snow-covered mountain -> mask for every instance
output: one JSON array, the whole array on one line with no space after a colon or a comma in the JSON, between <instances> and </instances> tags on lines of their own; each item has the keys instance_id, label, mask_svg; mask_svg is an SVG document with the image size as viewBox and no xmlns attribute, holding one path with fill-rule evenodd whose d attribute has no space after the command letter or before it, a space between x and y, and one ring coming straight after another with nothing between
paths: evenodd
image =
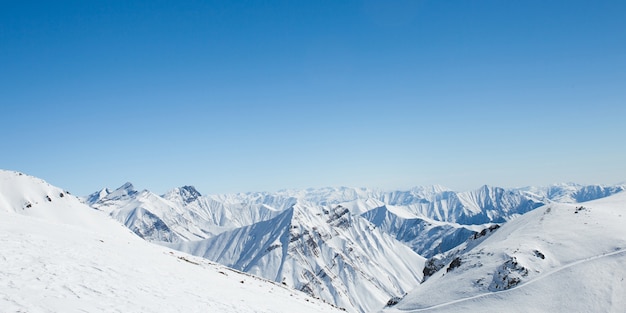
<instances>
[{"instance_id":1,"label":"snow-covered mountain","mask_svg":"<svg viewBox=\"0 0 626 313\"><path fill-rule=\"evenodd\" d=\"M87 201L92 207L104 212L125 225L135 233L146 240L157 242L177 242L183 240L198 239L202 238L202 220L195 220L192 224L186 217L188 213L164 199L146 190L138 192L131 183L127 183L113 191L104 189L87 197Z\"/></svg>"},{"instance_id":2,"label":"snow-covered mountain","mask_svg":"<svg viewBox=\"0 0 626 313\"><path fill-rule=\"evenodd\" d=\"M290 199L284 199L284 202L279 200L273 199L269 196L261 199L250 198L243 201L239 201L232 199L227 196L213 196L215 195L202 196L194 187L188 186L179 188L175 188L164 195L162 197L187 211L192 212L192 217L204 219L211 225L217 226L210 235L214 235L225 230L248 225L275 217L281 211L286 208L285 205L294 205Z\"/></svg>"},{"instance_id":3,"label":"snow-covered mountain","mask_svg":"<svg viewBox=\"0 0 626 313\"><path fill-rule=\"evenodd\" d=\"M19 173L0 170L0 244L2 251L0 258L0 311L5 312L292 312L342 312L328 304L282 285L230 269L194 256L147 243L102 212L88 207L64 190L50 185L39 179Z\"/></svg>"},{"instance_id":4,"label":"snow-covered mountain","mask_svg":"<svg viewBox=\"0 0 626 313\"><path fill-rule=\"evenodd\" d=\"M217 202L229 203L262 204L279 211L286 209L297 203L304 205L321 206L341 205L350 209L352 214L360 214L385 205L401 207L417 216L437 221L450 222L464 225L494 223L501 223L550 202L567 202L571 203L587 201L611 195L626 189L623 185L610 186L592 185L558 184L546 187L504 188L486 185L472 191L456 192L441 186L416 187L405 191L383 191L364 188L333 187L299 190L284 190L273 193L264 192L209 196Z\"/></svg>"},{"instance_id":5,"label":"snow-covered mountain","mask_svg":"<svg viewBox=\"0 0 626 313\"><path fill-rule=\"evenodd\" d=\"M624 186L586 186L569 184L511 189L488 186L465 192L455 192L441 186L416 187L405 191L385 191L346 187L297 190L284 190L273 193L262 192L221 195L203 195L192 186L175 188L160 197L146 190L138 192L128 183L115 190L104 189L87 197L84 201L99 210L107 213L147 240L170 246L257 275L294 287L351 310L363 312L375 308L392 297L398 297L421 280L424 261L413 261L413 265L400 275L395 271L403 266L388 264L395 262L399 242L421 255L429 258L428 274L484 240L499 224L512 220L545 204L557 201L574 202L607 196L624 190ZM327 214L336 214L337 207L349 221L348 226L333 227ZM362 251L379 250L384 262L367 253L358 254L354 248L359 246ZM363 239L367 242L385 239L388 244L368 246L358 245ZM346 241L358 246L345 245Z\"/></svg>"},{"instance_id":6,"label":"snow-covered mountain","mask_svg":"<svg viewBox=\"0 0 626 313\"><path fill-rule=\"evenodd\" d=\"M401 207L397 207L389 205L373 209L361 215L382 231L393 236L398 240L410 247L416 252L421 255L428 258L440 253L448 251L466 241L472 236L492 226L492 224L478 225L462 225L454 223L436 221L417 216L405 210Z\"/></svg>"},{"instance_id":7,"label":"snow-covered mountain","mask_svg":"<svg viewBox=\"0 0 626 313\"><path fill-rule=\"evenodd\" d=\"M207 258L236 269L280 282L345 308L352 312L368 312L381 306L393 297L401 296L421 282L424 258L388 235L374 228L372 224L360 217L351 215L346 207L308 206L294 205L273 219L236 229L202 241L180 243L172 246L176 249Z\"/></svg>"},{"instance_id":8,"label":"snow-covered mountain","mask_svg":"<svg viewBox=\"0 0 626 313\"><path fill-rule=\"evenodd\" d=\"M626 237L622 226L626 194L624 185L609 186L568 184L510 189L486 186L467 192L455 192L440 186L418 187L405 191L384 191L346 187L204 196L191 186L178 187L160 196L146 190L138 191L129 182L114 190L106 188L80 199L39 179L15 172L0 170L0 241L5 252L0 260L0 274L6 284L0 284L0 307L15 311L38 311L44 308L56 312L81 309L88 311L196 311L217 310L229 312L266 311L323 311L335 309L291 290L288 285L354 312L368 312L398 302L386 311L442 310L499 311L558 310L565 300L564 310L618 311L623 308L624 276ZM204 257L200 258L146 243L138 237ZM272 282L217 265L206 259L264 277Z\"/></svg>"},{"instance_id":9,"label":"snow-covered mountain","mask_svg":"<svg viewBox=\"0 0 626 313\"><path fill-rule=\"evenodd\" d=\"M478 244L458 255L395 305L384 312L479 312L623 312L626 307L626 227L626 191L602 199L576 204L550 203L504 224L501 228Z\"/></svg>"},{"instance_id":10,"label":"snow-covered mountain","mask_svg":"<svg viewBox=\"0 0 626 313\"><path fill-rule=\"evenodd\" d=\"M212 196L202 196L192 185L173 189L161 197L147 190L137 192L131 183L127 183L113 191L106 188L88 196L83 200L93 208L106 212L144 239L155 242L174 242L205 239L227 230L247 225L276 216L279 212L270 207L263 204L251 204L229 201L220 201L215 199L225 199Z\"/></svg>"},{"instance_id":11,"label":"snow-covered mountain","mask_svg":"<svg viewBox=\"0 0 626 313\"><path fill-rule=\"evenodd\" d=\"M296 204L311 206L344 206L355 216L384 206L400 208L418 218L435 222L447 222L453 225L481 225L491 223L501 223L550 202L581 202L604 197L626 189L621 185L613 186L564 184L545 187L531 187L512 189L484 186L476 190L465 192L455 192L441 186L416 187L407 191L379 191L363 188L350 188L346 187L297 190L285 190L274 193L261 192L220 195L203 195L191 186L176 188L160 196L145 190L138 192L129 182L115 190L103 189L88 196L83 200L92 207L106 212L147 240L154 241L174 242L206 239L225 231L270 219ZM461 237L432 250L447 248ZM391 234L406 241L409 234L399 235L395 231ZM460 235L468 232L456 227L456 233ZM425 251L426 246L421 248L411 245L419 251Z\"/></svg>"},{"instance_id":12,"label":"snow-covered mountain","mask_svg":"<svg viewBox=\"0 0 626 313\"><path fill-rule=\"evenodd\" d=\"M597 185L583 185L572 183L565 183L542 187L529 187L519 188L518 190L532 193L552 202L571 203L576 203L589 201L606 197L624 190L626 190L626 184L618 184L613 186Z\"/></svg>"}]
</instances>

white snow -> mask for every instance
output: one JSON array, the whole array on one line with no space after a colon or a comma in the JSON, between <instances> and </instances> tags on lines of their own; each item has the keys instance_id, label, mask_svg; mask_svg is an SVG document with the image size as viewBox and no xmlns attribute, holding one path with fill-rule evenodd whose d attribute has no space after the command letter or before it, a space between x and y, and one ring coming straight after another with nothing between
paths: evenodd
<instances>
[{"instance_id":1,"label":"white snow","mask_svg":"<svg viewBox=\"0 0 626 313\"><path fill-rule=\"evenodd\" d=\"M231 267L283 283L345 308L351 312L367 312L379 307L395 296L400 296L420 283L424 259L408 247L375 228L361 217L352 217L345 207L316 207L296 205L275 218L223 233L215 237L195 242L191 241L174 244L174 248L213 260Z\"/></svg>"},{"instance_id":2,"label":"white snow","mask_svg":"<svg viewBox=\"0 0 626 313\"><path fill-rule=\"evenodd\" d=\"M190 186L176 188L161 197L146 190L137 192L130 182L113 191L105 188L82 200L35 177L0 169L0 312L333 312L339 309L286 287L292 286L346 308L350 312L378 311L391 296L404 298L384 312L455 311L517 312L542 311L557 312L624 312L626 288L626 193L623 186L580 185L570 184L512 189L485 186L473 191L457 193L440 186L417 187L407 191L386 192L346 187L204 196ZM420 285L425 260L390 235L402 240L405 244L434 251L445 241L447 246L462 242L467 231L481 231L496 221L507 222L499 229L464 243L437 260L444 267ZM134 234L189 251L277 282L272 282L181 252L148 243Z\"/></svg>"},{"instance_id":3,"label":"white snow","mask_svg":"<svg viewBox=\"0 0 626 313\"><path fill-rule=\"evenodd\" d=\"M81 204L77 198L66 194L60 198L61 190L31 176L0 170L0 311L7 312L340 312L338 309L304 294L250 275L237 272L208 261L146 242L101 212Z\"/></svg>"},{"instance_id":4,"label":"white snow","mask_svg":"<svg viewBox=\"0 0 626 313\"><path fill-rule=\"evenodd\" d=\"M351 310L364 311L376 308L392 297L399 296L419 283L424 261L390 238L382 239L385 232L417 252L428 256L447 251L490 226L513 219L546 203L566 197L572 201L603 196L619 191L621 187L584 186L567 184L544 188L508 189L486 186L470 191L458 193L441 186L416 187L406 191L381 191L362 188L334 187L300 190L285 190L273 193L262 192L219 195L203 195L191 186L175 188L160 197L146 190L137 193L129 183L115 190L95 193L88 198L95 199L92 206L106 212L147 240L170 246L303 290ZM350 209L351 221L346 229L328 226L326 212L339 206ZM362 227L361 216L365 217L375 224ZM484 238L462 247L472 247ZM412 260L408 268L404 260ZM443 258L437 264L451 260Z\"/></svg>"},{"instance_id":5,"label":"white snow","mask_svg":"<svg viewBox=\"0 0 626 313\"><path fill-rule=\"evenodd\" d=\"M505 224L480 244L460 256L460 267L446 266L408 294L402 301L384 312L503 312L624 312L626 305L626 226L626 191L606 198L578 204L550 204L523 215Z\"/></svg>"}]
</instances>

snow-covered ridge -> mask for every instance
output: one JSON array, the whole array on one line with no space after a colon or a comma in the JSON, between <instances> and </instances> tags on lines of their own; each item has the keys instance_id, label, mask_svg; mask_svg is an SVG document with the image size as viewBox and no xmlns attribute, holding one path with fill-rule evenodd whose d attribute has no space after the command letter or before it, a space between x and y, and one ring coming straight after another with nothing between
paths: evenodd
<instances>
[{"instance_id":1,"label":"snow-covered ridge","mask_svg":"<svg viewBox=\"0 0 626 313\"><path fill-rule=\"evenodd\" d=\"M529 187L519 188L518 190L532 193L552 202L569 203L576 203L589 201L606 197L624 190L626 190L626 184L622 183L614 185L583 185L572 183L563 183L544 187Z\"/></svg>"},{"instance_id":2,"label":"snow-covered ridge","mask_svg":"<svg viewBox=\"0 0 626 313\"><path fill-rule=\"evenodd\" d=\"M420 283L424 259L409 248L374 227L364 219L350 214L348 209L340 206L332 207L316 207L296 205L273 219L264 221L223 233L215 237L201 241L180 243L171 246L176 249L207 258L234 268L282 283L345 308L351 312L367 312L380 307L392 297L400 296Z\"/></svg>"},{"instance_id":3,"label":"snow-covered ridge","mask_svg":"<svg viewBox=\"0 0 626 313\"><path fill-rule=\"evenodd\" d=\"M470 230L481 231L480 225L504 222L534 209L544 204L556 201L575 202L600 198L624 190L624 186L612 186L563 184L544 187L530 187L513 189L485 186L473 191L457 193L441 186L416 187L406 191L380 191L363 188L350 188L346 187L297 190L285 190L274 193L247 193L220 195L203 195L192 186L175 188L160 197L146 190L137 192L130 182L114 190L106 188L86 197L84 201L96 209L106 212L145 239L156 242L175 242L206 239L226 231L274 218L283 211L297 204L305 206L342 206L348 208L354 216L383 207L405 220L421 219L431 224L443 222L450 226L459 225L476 225ZM444 251L468 232L460 231L458 238L445 244L413 246L415 250L426 255ZM399 239L397 232L385 228Z\"/></svg>"},{"instance_id":4,"label":"snow-covered ridge","mask_svg":"<svg viewBox=\"0 0 626 313\"><path fill-rule=\"evenodd\" d=\"M375 226L386 233L391 235L421 255L428 258L438 253L445 252L461 244L473 235L493 225L490 224L480 225L463 225L452 223L436 221L409 215L393 206L383 206L369 211L362 214L362 217L369 221Z\"/></svg>"},{"instance_id":5,"label":"snow-covered ridge","mask_svg":"<svg viewBox=\"0 0 626 313\"><path fill-rule=\"evenodd\" d=\"M0 244L2 251L0 258L0 307L3 312L176 312L293 312L295 307L300 312L341 312L341 310L285 286L227 268L197 257L148 243L133 234L127 229L104 214L85 205L65 191L37 178L14 172L0 170Z\"/></svg>"},{"instance_id":6,"label":"snow-covered ridge","mask_svg":"<svg viewBox=\"0 0 626 313\"><path fill-rule=\"evenodd\" d=\"M475 246L467 249L448 261L442 268L386 312L457 312L462 311L500 312L538 312L623 312L626 303L623 296L626 291L626 201L626 191L608 197L578 204L550 203L502 225L500 229Z\"/></svg>"},{"instance_id":7,"label":"snow-covered ridge","mask_svg":"<svg viewBox=\"0 0 626 313\"><path fill-rule=\"evenodd\" d=\"M0 212L19 214L51 222L70 225L96 231L108 231L110 227L119 228L120 224L114 223L103 214L87 207L78 198L67 191L49 184L41 179L21 173L4 170L0 170Z\"/></svg>"},{"instance_id":8,"label":"snow-covered ridge","mask_svg":"<svg viewBox=\"0 0 626 313\"><path fill-rule=\"evenodd\" d=\"M446 271L446 276L453 277L452 271L461 272L471 259L476 248L488 240L499 224L510 225L546 204L558 206L557 201L573 203L610 196L625 189L622 185L611 186L566 184L512 189L486 186L467 192L455 192L440 186L418 187L403 191L385 191L346 187L220 195L204 195L191 186L175 188L161 196L146 190L137 191L131 182L116 189L105 188L81 200L36 178L3 170L0 174L0 211L12 215L26 215L29 219L36 218L45 223L54 223L68 227L81 228L81 232L120 234L123 238L134 237L128 230L144 239L192 253L300 290L343 307L352 312L365 312L379 309L391 299L400 299L410 289L420 290L425 260L419 254L436 261L425 286L440 280L436 270ZM510 254L496 265L487 290L492 292L523 284L531 273L522 256ZM537 258L550 256L543 249L528 250ZM197 258L195 263L209 262Z\"/></svg>"},{"instance_id":9,"label":"snow-covered ridge","mask_svg":"<svg viewBox=\"0 0 626 313\"><path fill-rule=\"evenodd\" d=\"M626 189L623 185L608 186L594 185L559 184L545 187L530 187L507 189L485 185L473 191L455 192L441 186L416 187L405 191L383 191L364 188L334 187L300 190L284 190L273 193L263 192L214 195L201 195L193 186L175 188L160 197L169 202L168 206L176 207L175 211L181 208L193 212L194 217L189 217L191 224L206 225L199 230L189 231L195 236L185 235L186 238L207 238L223 230L247 225L274 217L277 213L298 204L314 206L324 206L341 205L350 209L352 214L360 214L382 206L386 206L422 218L465 225L503 222L550 202L577 203L605 197ZM129 200L137 193L129 182L114 191L106 188L85 198L85 202L99 209L112 204L120 207L120 201ZM158 212L150 212L162 219L169 219ZM220 229L210 229L209 225L221 227Z\"/></svg>"},{"instance_id":10,"label":"snow-covered ridge","mask_svg":"<svg viewBox=\"0 0 626 313\"><path fill-rule=\"evenodd\" d=\"M553 201L550 197L570 195L569 200L598 197L623 190L623 186L612 187L567 185L542 188L507 189L485 185L474 191L457 193L441 186L418 187L405 191L380 191L363 188L340 187L299 190L285 190L274 193L261 192L221 195L203 195L191 186L175 188L160 197L146 190L137 192L126 184L109 194L122 194L115 197L106 195L91 205L95 208L107 212L143 238L198 255L247 272L280 282L354 311L363 312L384 304L391 298L399 296L413 284L420 283L424 261L414 261L410 273L394 276L383 266L368 267L368 264L386 264L364 253L360 260L349 259L355 252L354 247L332 244L338 240L342 242L357 242L363 239L387 236L389 243L375 247L387 259L396 259L399 243L413 250L414 255L419 254L430 258L460 246L467 247L467 239L490 234L496 223L503 223ZM340 228L327 229L329 223L321 217L338 208L349 217L349 233ZM329 274L337 263L336 256L342 256L341 261L352 275ZM400 279L390 287L386 277L408 277L409 280ZM294 229L302 229L303 234L290 236ZM332 258L319 257L314 251L321 255L332 255ZM581 192L581 190L599 190L599 192ZM368 277L355 287L362 277ZM440 262L450 261L442 257Z\"/></svg>"}]
</instances>

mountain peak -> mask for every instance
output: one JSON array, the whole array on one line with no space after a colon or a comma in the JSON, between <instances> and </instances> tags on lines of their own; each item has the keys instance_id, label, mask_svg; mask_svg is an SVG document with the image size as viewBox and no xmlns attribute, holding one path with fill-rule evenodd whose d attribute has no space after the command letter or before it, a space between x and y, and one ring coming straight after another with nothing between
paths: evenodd
<instances>
[{"instance_id":1,"label":"mountain peak","mask_svg":"<svg viewBox=\"0 0 626 313\"><path fill-rule=\"evenodd\" d=\"M108 194L104 197L110 200L122 199L125 198L134 196L137 192L134 188L133 184L129 182L126 182L126 183L119 187L113 191L108 193ZM105 190L108 191L108 189Z\"/></svg>"},{"instance_id":2,"label":"mountain peak","mask_svg":"<svg viewBox=\"0 0 626 313\"><path fill-rule=\"evenodd\" d=\"M85 200L87 204L92 205L110 194L111 192L108 188L104 188L99 191L97 191L87 196Z\"/></svg>"},{"instance_id":3,"label":"mountain peak","mask_svg":"<svg viewBox=\"0 0 626 313\"><path fill-rule=\"evenodd\" d=\"M123 184L123 185L116 189L116 191L119 190L134 191L134 187L132 183L131 182L127 182Z\"/></svg>"},{"instance_id":4,"label":"mountain peak","mask_svg":"<svg viewBox=\"0 0 626 313\"><path fill-rule=\"evenodd\" d=\"M189 203L194 201L200 197L201 195L197 190L196 188L192 186L187 185L182 187L178 188L178 192L180 196L184 199L185 203Z\"/></svg>"},{"instance_id":5,"label":"mountain peak","mask_svg":"<svg viewBox=\"0 0 626 313\"><path fill-rule=\"evenodd\" d=\"M185 204L191 203L197 199L202 196L194 186L186 185L181 187L177 187L167 192L167 193L161 196L164 198L170 200L181 201Z\"/></svg>"}]
</instances>

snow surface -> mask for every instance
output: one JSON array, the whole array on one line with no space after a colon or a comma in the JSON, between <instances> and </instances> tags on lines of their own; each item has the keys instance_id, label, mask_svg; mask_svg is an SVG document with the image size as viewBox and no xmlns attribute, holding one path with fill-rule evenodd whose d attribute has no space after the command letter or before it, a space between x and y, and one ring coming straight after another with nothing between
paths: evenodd
<instances>
[{"instance_id":1,"label":"snow surface","mask_svg":"<svg viewBox=\"0 0 626 313\"><path fill-rule=\"evenodd\" d=\"M151 244L141 239L102 212L88 207L66 192L39 179L15 172L0 170L0 311L5 312L339 312L340 310L297 291L187 254Z\"/></svg>"},{"instance_id":2,"label":"snow surface","mask_svg":"<svg viewBox=\"0 0 626 313\"><path fill-rule=\"evenodd\" d=\"M424 259L408 247L377 229L365 220L357 216L351 216L348 209L343 207L315 207L295 205L275 218L223 233L215 237L200 241L182 242L171 246L176 249L207 258L225 265L286 284L344 308L351 312L369 312L385 304L390 298L400 296L421 282Z\"/></svg>"},{"instance_id":3,"label":"snow surface","mask_svg":"<svg viewBox=\"0 0 626 313\"><path fill-rule=\"evenodd\" d=\"M521 216L505 224L484 241L460 255L456 261L452 261L411 292L395 306L388 308L384 312L533 312L625 312L626 304L626 225L626 191L606 198L578 204L549 204Z\"/></svg>"},{"instance_id":4,"label":"snow surface","mask_svg":"<svg viewBox=\"0 0 626 313\"><path fill-rule=\"evenodd\" d=\"M86 203L97 209L107 213L144 239L154 242L174 242L206 239L222 232L271 218L280 213L276 210L263 204L236 203L227 199L218 200L213 196L202 196L193 186L187 186L176 188L161 196L155 194L147 190L137 192L132 184L126 183L112 192L107 189L92 194L84 199Z\"/></svg>"},{"instance_id":5,"label":"snow surface","mask_svg":"<svg viewBox=\"0 0 626 313\"><path fill-rule=\"evenodd\" d=\"M563 183L540 187L528 187L520 188L517 190L532 193L552 202L569 203L585 202L606 197L621 191L626 190L626 184L622 183L611 186L599 185L590 185L586 186L573 183Z\"/></svg>"},{"instance_id":6,"label":"snow surface","mask_svg":"<svg viewBox=\"0 0 626 313\"><path fill-rule=\"evenodd\" d=\"M175 188L160 197L146 190L137 193L130 182L115 190L104 189L87 197L84 201L118 220L144 239L188 252L301 290L351 310L362 312L377 308L392 297L401 296L421 281L424 260L415 258L415 252L431 259L434 270L485 239L466 241L484 232L495 223L504 223L555 199L573 202L603 197L623 190L623 186L585 186L570 184L513 189L485 186L472 191L456 192L440 186L417 187L404 191L381 191L364 188L334 187L300 190L285 190L273 193L262 192L219 195L203 195L192 186ZM348 213L331 224L329 213L337 208ZM409 253L398 241L411 248L414 253Z\"/></svg>"},{"instance_id":7,"label":"snow surface","mask_svg":"<svg viewBox=\"0 0 626 313\"><path fill-rule=\"evenodd\" d=\"M462 225L454 223L436 221L410 214L394 206L383 206L364 213L361 216L368 220L379 229L393 236L419 254L425 257L430 257L436 254L448 251L462 244L471 237L487 228L491 227L494 224L476 225Z\"/></svg>"},{"instance_id":8,"label":"snow surface","mask_svg":"<svg viewBox=\"0 0 626 313\"><path fill-rule=\"evenodd\" d=\"M573 202L599 198L624 190L624 186L605 186L597 185L585 186L570 184L513 189L485 186L473 191L458 193L440 186L416 187L407 191L380 191L363 188L350 188L346 187L297 190L285 190L274 193L259 192L222 195L201 195L193 186L175 188L160 197L146 190L137 192L130 182L112 191L105 188L84 198L84 202L99 210L106 212L145 239L154 242L175 242L207 239L226 231L271 219L297 204L310 207L319 206L333 207L339 205L348 208L353 215L359 215L384 206L393 214L405 220L420 218L434 225L445 227L459 225L472 230L471 225L476 225L479 232L488 223L502 223L555 199Z\"/></svg>"}]
</instances>

